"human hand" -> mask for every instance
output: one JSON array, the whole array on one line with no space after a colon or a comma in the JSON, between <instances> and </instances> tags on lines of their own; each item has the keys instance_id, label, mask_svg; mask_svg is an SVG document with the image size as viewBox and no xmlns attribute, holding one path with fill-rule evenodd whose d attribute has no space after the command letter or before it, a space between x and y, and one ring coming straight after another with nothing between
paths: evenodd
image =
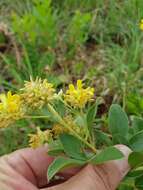
<instances>
[{"instance_id":1,"label":"human hand","mask_svg":"<svg viewBox=\"0 0 143 190\"><path fill-rule=\"evenodd\" d=\"M65 180L62 184L61 181L56 182L56 183L60 182L60 184L53 185L49 187L48 188L49 184L47 180L47 169L49 165L53 159L47 155L46 149L44 147L34 150L29 148L17 151L11 154L4 156L0 158L0 190L75 190L79 189L86 190L115 190L119 183L129 170L129 166L127 160L128 156L130 152L130 149L123 145L116 146L122 151L125 156L125 158L121 160L111 161L107 163L101 165L95 166L88 165L82 169L73 169L64 171L60 174Z\"/></svg>"}]
</instances>

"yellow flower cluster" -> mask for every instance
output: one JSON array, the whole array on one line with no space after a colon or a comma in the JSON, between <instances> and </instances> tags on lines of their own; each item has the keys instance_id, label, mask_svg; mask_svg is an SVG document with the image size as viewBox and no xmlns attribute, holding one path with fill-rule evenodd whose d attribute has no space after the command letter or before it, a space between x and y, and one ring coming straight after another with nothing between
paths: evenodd
<instances>
[{"instance_id":1,"label":"yellow flower cluster","mask_svg":"<svg viewBox=\"0 0 143 190\"><path fill-rule=\"evenodd\" d=\"M35 134L29 134L30 140L29 139L29 144L31 148L37 148L47 143L50 143L52 141L52 137L51 130L41 131L41 130L38 126L37 131L37 133Z\"/></svg>"},{"instance_id":2,"label":"yellow flower cluster","mask_svg":"<svg viewBox=\"0 0 143 190\"><path fill-rule=\"evenodd\" d=\"M141 19L140 24L140 29L143 30L143 19Z\"/></svg>"},{"instance_id":3,"label":"yellow flower cluster","mask_svg":"<svg viewBox=\"0 0 143 190\"><path fill-rule=\"evenodd\" d=\"M68 130L64 128L64 127L57 123L56 125L55 123L52 129L52 132L55 137L56 137L61 134L68 131Z\"/></svg>"},{"instance_id":4,"label":"yellow flower cluster","mask_svg":"<svg viewBox=\"0 0 143 190\"><path fill-rule=\"evenodd\" d=\"M86 132L84 127L78 126L74 120L74 119L71 115L67 115L64 119L65 123L69 126L71 127L69 128L73 128L71 129L82 137L84 137Z\"/></svg>"},{"instance_id":5,"label":"yellow flower cluster","mask_svg":"<svg viewBox=\"0 0 143 190\"><path fill-rule=\"evenodd\" d=\"M10 91L6 94L0 94L0 128L5 127L6 127L11 124L15 121L22 118L24 114L24 111L22 107L22 104L20 96L16 94L12 95L12 94Z\"/></svg>"},{"instance_id":6,"label":"yellow flower cluster","mask_svg":"<svg viewBox=\"0 0 143 190\"><path fill-rule=\"evenodd\" d=\"M84 86L81 80L78 80L77 83L76 87L72 84L69 85L69 88L64 95L62 91L61 90L59 94L56 94L52 84L47 81L46 79L42 80L42 79L37 77L36 80L30 79L30 81L26 81L24 85L24 88L21 89L21 93L19 94L11 94L13 93L9 92L6 94L0 94L0 128L9 126L11 124L15 121L20 119L26 117L27 113L29 113L29 108L32 109L38 109L51 102L51 100L60 98L61 100L66 102L70 104L72 106L80 109L85 107L85 106L88 102L93 100L94 96L94 89L90 87L86 88L84 88ZM43 133L42 131L38 130L37 132L37 136L33 135L32 137L31 135L31 145L34 146L33 144L40 144L40 143L45 141L46 137L47 135L51 133L49 131ZM79 134L81 134L81 129L74 123L73 118L67 116L63 118L64 122L68 125L75 131ZM67 129L66 129L58 124L55 124L55 125L51 132L54 136L58 135L63 132L67 132ZM61 99L64 97L64 100ZM37 139L40 138L40 140Z\"/></svg>"},{"instance_id":7,"label":"yellow flower cluster","mask_svg":"<svg viewBox=\"0 0 143 190\"><path fill-rule=\"evenodd\" d=\"M54 124L52 129L49 129L45 131L41 131L40 128L37 128L37 133L35 134L29 134L30 139L29 142L29 146L32 148L37 148L47 143L49 143L53 141L53 139L59 138L58 137L59 135L63 133L67 133L72 134L72 132L67 128L66 128L60 124L59 123L55 123L57 124ZM63 120L71 129L82 137L84 137L86 136L86 132L84 127L79 127L81 126L76 125L72 117L72 116L69 115L65 117L64 116Z\"/></svg>"},{"instance_id":8,"label":"yellow flower cluster","mask_svg":"<svg viewBox=\"0 0 143 190\"><path fill-rule=\"evenodd\" d=\"M63 120L72 130L81 136L84 136L85 135L84 126L83 128L79 126L76 124L75 124L74 120L71 115L69 115L65 117L64 116ZM60 124L55 124L52 129L52 134L53 132L54 137L56 137L61 134L66 132L69 133L71 132L66 128Z\"/></svg>"},{"instance_id":9,"label":"yellow flower cluster","mask_svg":"<svg viewBox=\"0 0 143 190\"><path fill-rule=\"evenodd\" d=\"M26 81L23 89L21 89L23 93L21 95L25 104L29 106L29 107L33 109L36 108L41 108L47 103L51 100L52 100L55 92L55 89L54 89L52 84L47 82L47 80L46 79L42 80L42 79L37 77L35 81L31 78L30 81Z\"/></svg>"},{"instance_id":10,"label":"yellow flower cluster","mask_svg":"<svg viewBox=\"0 0 143 190\"><path fill-rule=\"evenodd\" d=\"M80 108L84 108L87 103L88 102L92 100L93 100L94 94L94 88L89 87L87 88L83 88L83 84L81 80L78 80L77 83L77 87L75 88L76 87L72 84L69 85L69 89L66 91L65 100L67 102L71 104L71 106Z\"/></svg>"}]
</instances>

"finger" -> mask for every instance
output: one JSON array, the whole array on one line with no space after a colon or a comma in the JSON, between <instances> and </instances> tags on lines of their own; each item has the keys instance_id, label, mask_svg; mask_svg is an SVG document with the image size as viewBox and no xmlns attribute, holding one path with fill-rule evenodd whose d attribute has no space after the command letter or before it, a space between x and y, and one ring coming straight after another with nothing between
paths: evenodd
<instances>
[{"instance_id":1,"label":"finger","mask_svg":"<svg viewBox=\"0 0 143 190\"><path fill-rule=\"evenodd\" d=\"M89 165L87 166L76 175L64 183L56 186L45 189L42 190L75 190L79 189L86 190L115 190L119 183L127 173L129 170L130 169L128 163L128 156L130 153L131 152L129 148L123 145L118 145L117 148L122 151L125 156L124 158L119 160L113 161L108 162L104 164L96 166Z\"/></svg>"},{"instance_id":2,"label":"finger","mask_svg":"<svg viewBox=\"0 0 143 190\"><path fill-rule=\"evenodd\" d=\"M47 151L47 147L40 147L42 148L34 149L28 148L20 150L17 151L13 153L0 158L0 162L1 164L3 160L8 166L7 172L6 170L5 173L12 173L12 170L10 170L9 165L15 171L33 184L37 186L38 187L43 187L47 185L48 184L47 175L47 171L48 167L53 160L53 158L48 156ZM72 168L74 169L66 170L58 175L63 176L65 180L68 179L76 173L76 172L80 170L76 168Z\"/></svg>"},{"instance_id":3,"label":"finger","mask_svg":"<svg viewBox=\"0 0 143 190\"><path fill-rule=\"evenodd\" d=\"M41 187L46 184L47 184L47 178L46 173L47 175L47 169L50 163L52 162L53 158L49 157L47 153L47 149L46 147L42 147L37 149L26 148L28 149L19 150L11 154L2 157L0 163L1 163L4 159L7 164L8 165L29 181L33 183L35 185L39 187Z\"/></svg>"},{"instance_id":4,"label":"finger","mask_svg":"<svg viewBox=\"0 0 143 190\"><path fill-rule=\"evenodd\" d=\"M28 181L23 177L10 168L7 167L7 165L5 169L10 173L5 172L5 170L3 170L0 165L0 189L3 190L38 190L35 185L34 185ZM2 169L3 171L3 172L2 174Z\"/></svg>"}]
</instances>

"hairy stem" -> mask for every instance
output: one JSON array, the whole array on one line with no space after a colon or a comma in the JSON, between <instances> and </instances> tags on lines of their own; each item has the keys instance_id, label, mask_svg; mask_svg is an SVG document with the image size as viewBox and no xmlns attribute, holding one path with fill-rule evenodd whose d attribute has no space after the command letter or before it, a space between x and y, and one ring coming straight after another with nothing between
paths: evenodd
<instances>
[{"instance_id":1,"label":"hairy stem","mask_svg":"<svg viewBox=\"0 0 143 190\"><path fill-rule=\"evenodd\" d=\"M40 116L33 116L27 115L22 118L29 119L36 119L45 118L49 119L49 116L44 116L38 115Z\"/></svg>"},{"instance_id":2,"label":"hairy stem","mask_svg":"<svg viewBox=\"0 0 143 190\"><path fill-rule=\"evenodd\" d=\"M89 142L84 139L79 135L71 128L66 123L62 118L50 104L48 104L48 108L51 113L55 116L59 123L69 130L71 133L81 141L87 145L95 154L96 152L96 148L89 143Z\"/></svg>"}]
</instances>

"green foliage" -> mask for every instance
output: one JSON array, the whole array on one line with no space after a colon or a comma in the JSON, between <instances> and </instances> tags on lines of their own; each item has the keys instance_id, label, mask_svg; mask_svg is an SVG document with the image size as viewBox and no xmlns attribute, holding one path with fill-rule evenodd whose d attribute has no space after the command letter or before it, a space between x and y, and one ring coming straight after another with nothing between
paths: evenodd
<instances>
[{"instance_id":1,"label":"green foliage","mask_svg":"<svg viewBox=\"0 0 143 190\"><path fill-rule=\"evenodd\" d=\"M76 11L75 14L72 19L68 27L65 35L65 39L67 43L69 48L70 48L69 53L70 54L75 53L75 50L81 45L86 42L90 29L90 25L91 19L92 17L90 13L81 13L80 11Z\"/></svg>"},{"instance_id":2,"label":"green foliage","mask_svg":"<svg viewBox=\"0 0 143 190\"><path fill-rule=\"evenodd\" d=\"M129 182L126 182L126 184L121 184L118 189L119 190L134 190L134 185L131 184L131 186Z\"/></svg>"},{"instance_id":3,"label":"green foliage","mask_svg":"<svg viewBox=\"0 0 143 190\"><path fill-rule=\"evenodd\" d=\"M66 134L62 134L60 137L61 142L63 146L64 151L66 154L68 156L75 159L81 160L85 160L86 158L85 153L83 151L83 143L73 136L71 135Z\"/></svg>"},{"instance_id":4,"label":"green foliage","mask_svg":"<svg viewBox=\"0 0 143 190\"><path fill-rule=\"evenodd\" d=\"M48 170L48 178L49 180L58 172L65 167L70 167L76 165L85 165L86 163L95 164L101 164L111 160L116 160L121 159L124 157L123 155L117 148L113 147L109 147L103 150L96 155L92 156L89 154L86 158L85 155L83 152L81 154L81 149L82 147L81 142L80 142L73 136L67 134L63 134L60 138L63 145L64 151L69 158L59 157L56 158L49 167Z\"/></svg>"},{"instance_id":5,"label":"green foliage","mask_svg":"<svg viewBox=\"0 0 143 190\"><path fill-rule=\"evenodd\" d=\"M139 132L133 136L132 137L129 142L130 146L133 150L134 151L140 151L138 152L143 151L143 131L141 131Z\"/></svg>"},{"instance_id":6,"label":"green foliage","mask_svg":"<svg viewBox=\"0 0 143 190\"><path fill-rule=\"evenodd\" d=\"M61 152L61 155L64 151L62 144L57 140L55 141L53 141L48 147L48 155L53 156L58 156Z\"/></svg>"},{"instance_id":7,"label":"green foliage","mask_svg":"<svg viewBox=\"0 0 143 190\"><path fill-rule=\"evenodd\" d=\"M86 116L87 124L89 132L90 133L93 138L94 136L93 132L94 134L94 132L92 127L94 123L97 112L98 106L97 102L96 104L92 105L89 109Z\"/></svg>"},{"instance_id":8,"label":"green foliage","mask_svg":"<svg viewBox=\"0 0 143 190\"><path fill-rule=\"evenodd\" d=\"M126 102L126 108L128 112L128 113L137 115L141 115L142 114L143 106L143 99L140 95L136 94L131 94L129 95L128 95L126 99L127 99Z\"/></svg>"},{"instance_id":9,"label":"green foliage","mask_svg":"<svg viewBox=\"0 0 143 190\"><path fill-rule=\"evenodd\" d=\"M140 177L135 180L135 185L138 190L142 190L143 189L143 185L142 180L143 182L143 176Z\"/></svg>"},{"instance_id":10,"label":"green foliage","mask_svg":"<svg viewBox=\"0 0 143 190\"><path fill-rule=\"evenodd\" d=\"M69 135L68 132L63 132L59 137L60 142L59 146L57 140L56 143L52 143L52 145L50 149L50 155L65 155L65 157L57 157L53 162L48 169L48 178L50 179L58 172L65 167L73 166L74 164L79 165L77 164L84 165L88 163L95 164L95 165L104 163L112 160L116 160L121 159L124 157L123 153L116 148L117 147L110 146L112 143L111 139L109 138L107 134L99 130L95 130L95 139L98 134L100 142L108 147L104 148L100 148L98 151L94 147L94 137L92 140L92 136L91 134L87 132L84 137L80 136L79 135L76 131L76 127L74 132L71 127L71 129L67 128L70 127L70 126L63 122L61 117L60 117L56 111L56 106L55 109L50 106L49 112L50 111L52 111L53 115L57 117L61 124L63 123L63 127L68 130L72 132ZM83 111L82 109L82 114L83 116L78 115L78 111L73 114L77 115L75 122L78 125L79 131L84 127L85 129L88 127L84 121L83 118L84 115L89 116L91 120L92 122L87 121L89 126L89 122L91 124L90 128L92 129L94 124L94 119L96 122L97 105L98 107L99 103L97 100L96 104L91 105L87 111ZM110 124L110 128L115 127L116 130L115 122L114 122L116 119L120 119L118 122L122 121L121 125L125 126L126 132L127 137L128 135L128 118L119 105L115 105L113 104L110 109L110 112L109 117L111 121ZM119 126L117 127L118 131L120 132ZM88 143L86 139L90 138ZM89 115L89 111L90 109L90 113ZM86 114L83 112L87 112ZM111 114L114 113L113 115ZM122 133L122 128L121 131ZM113 135L114 137L114 132Z\"/></svg>"},{"instance_id":11,"label":"green foliage","mask_svg":"<svg viewBox=\"0 0 143 190\"><path fill-rule=\"evenodd\" d=\"M20 14L14 10L12 11L11 22L11 30L15 35L17 48L15 50L15 55L11 54L1 54L1 58L6 65L8 75L16 80L21 85L23 80L28 80L30 75L34 77L38 76L47 77L50 81L52 80L57 85L61 84L63 79L59 76L57 80L56 74L52 73L56 63L61 64L57 62L64 57L67 58L75 56L77 49L85 43L89 34L92 17L92 14L87 12L76 11L71 17L68 17L68 22L65 22L63 29L61 21L63 16L63 12L58 9L53 8L51 0L42 0L34 1L34 0L29 3L29 7L24 10L23 14ZM3 76L4 80L5 78L4 74Z\"/></svg>"},{"instance_id":12,"label":"green foliage","mask_svg":"<svg viewBox=\"0 0 143 190\"><path fill-rule=\"evenodd\" d=\"M143 172L143 168L141 167L138 168L133 170L129 172L127 176L129 177L136 178L142 176Z\"/></svg>"},{"instance_id":13,"label":"green foliage","mask_svg":"<svg viewBox=\"0 0 143 190\"><path fill-rule=\"evenodd\" d=\"M104 163L108 161L122 159L124 157L123 153L116 148L114 147L109 147L107 148L106 148L100 152L92 158L91 157L90 163L95 164L100 164Z\"/></svg>"},{"instance_id":14,"label":"green foliage","mask_svg":"<svg viewBox=\"0 0 143 190\"><path fill-rule=\"evenodd\" d=\"M23 14L19 14L14 11L13 10L11 23L12 27L11 31L15 34L17 42L15 42L17 47L15 51L16 56L12 54L5 55L1 54L3 61L7 66L8 75L13 78L21 85L23 80L28 80L30 75L34 77L38 76L42 76L44 77L47 73L46 68L48 68L49 72L55 61L55 54L52 48L55 48L57 44L58 31L57 22L57 15L56 11L52 11L51 2L50 0L47 1L43 0L42 2L40 1L32 1L30 4L30 8L25 10Z\"/></svg>"},{"instance_id":15,"label":"green foliage","mask_svg":"<svg viewBox=\"0 0 143 190\"><path fill-rule=\"evenodd\" d=\"M100 146L105 145L109 146L113 145L113 143L110 136L106 133L105 133L100 130L95 130L96 142L97 146Z\"/></svg>"},{"instance_id":16,"label":"green foliage","mask_svg":"<svg viewBox=\"0 0 143 190\"><path fill-rule=\"evenodd\" d=\"M90 126L92 126L94 122L96 114L97 114L98 104L97 103L93 105L89 108L89 109L86 116L87 120L87 124L90 129Z\"/></svg>"},{"instance_id":17,"label":"green foliage","mask_svg":"<svg viewBox=\"0 0 143 190\"><path fill-rule=\"evenodd\" d=\"M127 116L120 106L113 104L110 109L109 112L109 127L113 137L113 141L114 141L114 137L116 138L116 142L118 141L116 133L117 135L119 132L121 138L119 139L122 144L126 144L130 147L133 152L129 155L129 164L131 165L132 169L132 171L128 174L127 178L129 178L129 180L128 182L124 184L124 180L123 183L119 188L120 189L132 189L135 187L138 189L142 189L142 181L141 183L143 172L142 168L143 164L143 131L142 129L143 125L142 118L138 117L132 117L130 125L132 126L130 128ZM124 137L126 137L127 143L125 142L124 141ZM130 181L132 181L130 186ZM123 141L122 139L123 137Z\"/></svg>"},{"instance_id":18,"label":"green foliage","mask_svg":"<svg viewBox=\"0 0 143 190\"><path fill-rule=\"evenodd\" d=\"M128 122L128 118L126 114L119 105L114 104L110 107L109 114L109 128L111 132L113 139L116 145L116 143L122 143L124 144L127 138L128 134L129 127Z\"/></svg>"},{"instance_id":19,"label":"green foliage","mask_svg":"<svg viewBox=\"0 0 143 190\"><path fill-rule=\"evenodd\" d=\"M84 162L82 161L77 160L73 159L69 159L62 157L57 157L48 168L48 180L51 180L56 173L60 171L66 167L70 167L83 165Z\"/></svg>"},{"instance_id":20,"label":"green foliage","mask_svg":"<svg viewBox=\"0 0 143 190\"><path fill-rule=\"evenodd\" d=\"M30 126L30 123L22 121L21 121L11 128L8 128L4 130L0 130L0 156L10 153L18 149L18 147L21 148L26 148L28 145L28 138L27 134L34 132L35 130L34 128ZM28 126L30 127L27 127Z\"/></svg>"},{"instance_id":21,"label":"green foliage","mask_svg":"<svg viewBox=\"0 0 143 190\"><path fill-rule=\"evenodd\" d=\"M95 1L91 0L85 0L87 1L79 0L63 0L61 1L57 0L53 0L53 5L57 7L60 7L61 9L66 11L67 12L73 11L77 9L84 10L91 10L95 8L97 3L96 0Z\"/></svg>"},{"instance_id":22,"label":"green foliage","mask_svg":"<svg viewBox=\"0 0 143 190\"><path fill-rule=\"evenodd\" d=\"M42 1L33 1L33 6L31 11L30 12L26 12L22 17L17 14L13 14L12 19L12 24L14 32L17 33L18 37L20 37L20 38L23 42L25 39L32 44L41 46L43 45L47 47L55 47L56 45L57 32L56 19L57 17L55 12L52 12L51 1L52 0L44 0Z\"/></svg>"},{"instance_id":23,"label":"green foliage","mask_svg":"<svg viewBox=\"0 0 143 190\"><path fill-rule=\"evenodd\" d=\"M131 128L133 132L133 134L137 134L139 132L143 130L143 119L141 117L137 117L136 116L132 117L132 126L131 127L133 128Z\"/></svg>"},{"instance_id":24,"label":"green foliage","mask_svg":"<svg viewBox=\"0 0 143 190\"><path fill-rule=\"evenodd\" d=\"M128 160L129 160L129 164L130 164L132 168L136 168L137 167L143 165L143 153L141 152L135 152L131 153Z\"/></svg>"}]
</instances>

